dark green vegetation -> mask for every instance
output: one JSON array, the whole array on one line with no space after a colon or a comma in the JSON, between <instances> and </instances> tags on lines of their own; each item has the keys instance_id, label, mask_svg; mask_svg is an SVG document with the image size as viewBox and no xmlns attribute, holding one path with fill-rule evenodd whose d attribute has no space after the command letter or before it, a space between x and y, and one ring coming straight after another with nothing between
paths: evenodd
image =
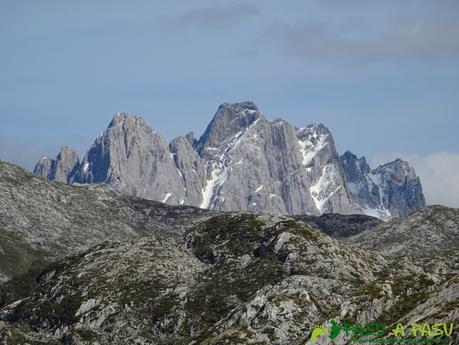
<instances>
[{"instance_id":1,"label":"dark green vegetation","mask_svg":"<svg viewBox=\"0 0 459 345\"><path fill-rule=\"evenodd\" d=\"M51 261L51 254L43 250L33 248L30 244L20 239L17 235L13 234L0 232L0 272L8 276L18 276L22 275L32 269L32 271L43 268L47 262Z\"/></svg>"},{"instance_id":2,"label":"dark green vegetation","mask_svg":"<svg viewBox=\"0 0 459 345\"><path fill-rule=\"evenodd\" d=\"M320 216L298 215L292 217L322 231L328 235L337 238L342 238L356 235L370 229L372 229L383 223L380 219L365 215L358 214L354 215L344 215L333 213L328 213Z\"/></svg>"}]
</instances>

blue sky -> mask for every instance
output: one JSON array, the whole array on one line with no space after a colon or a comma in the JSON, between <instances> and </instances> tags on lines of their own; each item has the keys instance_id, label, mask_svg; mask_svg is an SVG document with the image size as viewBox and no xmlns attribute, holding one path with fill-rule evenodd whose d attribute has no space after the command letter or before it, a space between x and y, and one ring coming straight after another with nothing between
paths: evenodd
<instances>
[{"instance_id":1,"label":"blue sky","mask_svg":"<svg viewBox=\"0 0 459 345\"><path fill-rule=\"evenodd\" d=\"M435 186L435 175L425 166L430 157L440 157L447 166L459 156L459 0L403 0L371 1L367 0L237 1L26 1L0 0L0 158L31 168L43 154L54 155L61 145L68 144L83 154L98 134L105 129L116 111L128 111L142 116L169 140L192 129L200 136L221 102L252 100L268 118L282 117L298 127L321 121L333 131L339 153L350 150L359 155L365 155L375 164L396 156L412 158L415 168L428 185ZM432 203L439 202L459 207L459 182L453 173L448 181L450 194L447 198L429 189L427 197Z\"/></svg>"}]
</instances>

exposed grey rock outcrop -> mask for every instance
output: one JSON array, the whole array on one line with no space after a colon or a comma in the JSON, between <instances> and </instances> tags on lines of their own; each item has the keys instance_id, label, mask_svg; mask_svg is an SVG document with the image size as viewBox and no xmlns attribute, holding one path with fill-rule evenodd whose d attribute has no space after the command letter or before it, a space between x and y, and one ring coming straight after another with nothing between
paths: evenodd
<instances>
[{"instance_id":1,"label":"exposed grey rock outcrop","mask_svg":"<svg viewBox=\"0 0 459 345\"><path fill-rule=\"evenodd\" d=\"M459 322L459 282L458 267L447 262L457 260L457 252L444 252L450 257L430 256L423 258L390 256L349 246L303 224L282 216L243 214L215 216L190 228L184 239L173 238L166 232L156 232L147 237L125 241L100 244L81 254L61 260L45 269L27 286L23 277L19 277L0 287L6 291L5 302L0 304L0 335L8 343L16 339L77 345L104 344L194 344L205 345L236 344L274 344L283 345L298 344L347 345L353 334L342 331L336 340L323 336L316 343L311 340L313 327L323 324L328 327L332 319L340 323L383 322L386 326L385 338L398 321L408 326L411 322L432 324L444 320L449 323ZM14 300L8 290L19 285L27 295ZM456 331L444 343L448 345L458 344L459 336ZM412 242L401 242L408 254ZM457 241L458 232L452 234Z\"/></svg>"},{"instance_id":2,"label":"exposed grey rock outcrop","mask_svg":"<svg viewBox=\"0 0 459 345\"><path fill-rule=\"evenodd\" d=\"M364 157L358 158L348 150L341 158L342 165L350 192L363 208L364 212L370 215L386 219L406 214L426 205L420 180L416 175L414 169L409 166L408 162L398 159L380 166L372 170L367 163Z\"/></svg>"},{"instance_id":3,"label":"exposed grey rock outcrop","mask_svg":"<svg viewBox=\"0 0 459 345\"><path fill-rule=\"evenodd\" d=\"M76 253L106 240L123 241L156 232L171 232L178 236L183 236L183 229L191 224L217 213L214 211L204 210L189 206L170 206L159 202L146 200L121 194L109 186L103 184L82 186L54 183L34 175L18 167L0 160L0 224L0 281L23 272L48 257L58 257Z\"/></svg>"},{"instance_id":4,"label":"exposed grey rock outcrop","mask_svg":"<svg viewBox=\"0 0 459 345\"><path fill-rule=\"evenodd\" d=\"M420 209L406 216L396 218L372 228L352 237L346 238L346 242L361 248L377 251L383 254L400 257L408 255L415 257L440 257L451 258L450 263L454 265L459 269L459 261L454 262L454 257L458 255L459 241L459 209L450 208L437 205L433 205Z\"/></svg>"}]
</instances>

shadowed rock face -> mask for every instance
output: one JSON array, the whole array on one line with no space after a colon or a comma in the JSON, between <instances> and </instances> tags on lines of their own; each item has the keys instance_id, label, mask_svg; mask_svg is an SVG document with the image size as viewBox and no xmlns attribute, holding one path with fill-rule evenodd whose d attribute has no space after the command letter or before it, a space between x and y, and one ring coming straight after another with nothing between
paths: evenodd
<instances>
[{"instance_id":1,"label":"shadowed rock face","mask_svg":"<svg viewBox=\"0 0 459 345\"><path fill-rule=\"evenodd\" d=\"M380 166L372 170L368 165L364 157L358 158L348 150L344 155L340 156L345 176L349 189L353 196L362 206L365 213L385 219L407 214L426 205L420 180L416 175L414 169L406 162L399 159Z\"/></svg>"},{"instance_id":2,"label":"shadowed rock face","mask_svg":"<svg viewBox=\"0 0 459 345\"><path fill-rule=\"evenodd\" d=\"M35 168L35 173L51 180L66 181L72 183L106 183L125 193L174 205L186 204L216 210L318 215L331 212L345 214L364 213L386 219L403 214L425 205L419 180L412 169L405 163L396 161L373 170L369 168L364 159L358 161L354 155L347 153L340 159L331 133L323 124L305 126L298 129L281 119L270 121L265 118L253 102L241 102L221 105L202 136L197 140L192 133L176 138L168 146L161 135L149 127L142 118L125 113L117 113L108 128L94 143L80 164L76 163L71 170L73 159L42 159ZM59 168L59 161L66 169Z\"/></svg>"}]
</instances>

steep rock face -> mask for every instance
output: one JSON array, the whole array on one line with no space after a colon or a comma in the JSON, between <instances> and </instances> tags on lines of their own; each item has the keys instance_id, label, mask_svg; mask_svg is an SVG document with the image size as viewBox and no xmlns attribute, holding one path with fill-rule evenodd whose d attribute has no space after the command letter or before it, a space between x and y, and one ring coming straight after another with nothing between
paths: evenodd
<instances>
[{"instance_id":1,"label":"steep rock face","mask_svg":"<svg viewBox=\"0 0 459 345\"><path fill-rule=\"evenodd\" d=\"M79 158L76 152L71 149L71 148L64 146L57 155L55 159L44 157L38 162L34 169L34 173L40 176L53 180L65 183L71 183L74 175L78 168L79 164Z\"/></svg>"},{"instance_id":2,"label":"steep rock face","mask_svg":"<svg viewBox=\"0 0 459 345\"><path fill-rule=\"evenodd\" d=\"M408 162L398 159L394 161L384 164L375 169L374 175L379 176L380 186L380 190L382 190L382 196L383 202L387 207L393 217L407 214L426 205L425 199L422 190L420 179L417 177L413 168L409 166Z\"/></svg>"},{"instance_id":3,"label":"steep rock face","mask_svg":"<svg viewBox=\"0 0 459 345\"><path fill-rule=\"evenodd\" d=\"M95 142L84 158L76 175L75 182L84 183L106 183L123 192L140 197L156 200L172 204L178 204L185 198L184 185L181 177L170 154L167 144L161 135L149 127L142 118L123 113L117 113L107 129Z\"/></svg>"},{"instance_id":4,"label":"steep rock face","mask_svg":"<svg viewBox=\"0 0 459 345\"><path fill-rule=\"evenodd\" d=\"M420 181L416 175L414 169L406 162L399 159L380 166L372 170L367 163L364 157L358 158L348 150L341 158L343 168L349 189L357 201L362 205L363 209L366 214L386 219L403 215L426 205Z\"/></svg>"},{"instance_id":5,"label":"steep rock face","mask_svg":"<svg viewBox=\"0 0 459 345\"><path fill-rule=\"evenodd\" d=\"M348 191L344 175L331 132L324 126L320 124L318 125L310 125L297 131L298 141L302 155L302 163L306 168L311 183L310 192L316 207L320 213L329 213L333 212L346 213L359 213L360 209L354 202Z\"/></svg>"},{"instance_id":6,"label":"steep rock face","mask_svg":"<svg viewBox=\"0 0 459 345\"><path fill-rule=\"evenodd\" d=\"M221 104L217 110L216 114L204 133L199 140L196 145L198 152L202 152L204 147L211 148L220 146L222 142L239 132L261 117L261 114L255 104L251 102L242 102L233 104L225 103Z\"/></svg>"},{"instance_id":7,"label":"steep rock face","mask_svg":"<svg viewBox=\"0 0 459 345\"><path fill-rule=\"evenodd\" d=\"M293 174L298 171L299 151L295 150L294 129L290 125L274 126L260 114L253 116L250 108L235 116L240 118L244 113L248 113L252 119L257 118L254 122L245 122L247 126L239 129L216 146L203 146L200 153L206 160L207 175L206 184L203 190L203 202L200 207L226 210L233 210L246 209L252 211L263 209L268 212L276 212L287 213L297 206L297 202L293 203L289 194L289 184L294 178ZM304 205L313 206L309 196L310 202L304 201ZM305 190L307 186L303 185L298 189ZM290 199L290 204L286 205L285 199ZM307 193L300 193L306 199ZM236 106L234 112L240 111ZM210 136L217 136L211 132Z\"/></svg>"},{"instance_id":8,"label":"steep rock face","mask_svg":"<svg viewBox=\"0 0 459 345\"><path fill-rule=\"evenodd\" d=\"M191 145L195 140L189 136L184 137L180 136L172 141L169 145L169 148L172 155L180 176L183 181L185 194L184 199L180 200L180 204L186 203L190 205L200 205L202 202L202 186L204 185L205 177L205 163Z\"/></svg>"},{"instance_id":9,"label":"steep rock face","mask_svg":"<svg viewBox=\"0 0 459 345\"><path fill-rule=\"evenodd\" d=\"M43 156L37 163L34 168L33 173L39 176L41 176L50 180L53 180L51 176L53 175L51 173L52 169L54 160L53 159L46 156Z\"/></svg>"},{"instance_id":10,"label":"steep rock face","mask_svg":"<svg viewBox=\"0 0 459 345\"><path fill-rule=\"evenodd\" d=\"M301 213L318 214L335 210L342 213L358 213L358 207L352 202L346 189L339 160L331 134L323 125L311 126L298 130L282 119L270 122L261 114L253 103L247 102L221 106L198 144L201 156L206 160L207 181L203 191L203 201L200 207L224 210L243 210L297 214Z\"/></svg>"}]
</instances>

